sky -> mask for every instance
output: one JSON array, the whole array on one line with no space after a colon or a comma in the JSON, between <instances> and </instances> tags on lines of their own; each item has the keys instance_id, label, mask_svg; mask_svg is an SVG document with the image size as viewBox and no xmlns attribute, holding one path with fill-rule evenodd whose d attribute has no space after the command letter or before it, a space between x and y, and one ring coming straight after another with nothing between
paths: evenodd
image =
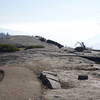
<instances>
[{"instance_id":1,"label":"sky","mask_svg":"<svg viewBox=\"0 0 100 100\"><path fill-rule=\"evenodd\" d=\"M30 35L39 35L44 37L48 39L52 39L56 41L61 43L66 46L74 46L77 41L82 41L84 42L91 47L94 45L93 48L98 48L96 45L100 43L98 39L98 41L93 37L99 36L100 38L100 0L0 0L0 27L23 32L25 32L21 34ZM96 44L94 44L93 43L93 41L97 41Z\"/></svg>"}]
</instances>

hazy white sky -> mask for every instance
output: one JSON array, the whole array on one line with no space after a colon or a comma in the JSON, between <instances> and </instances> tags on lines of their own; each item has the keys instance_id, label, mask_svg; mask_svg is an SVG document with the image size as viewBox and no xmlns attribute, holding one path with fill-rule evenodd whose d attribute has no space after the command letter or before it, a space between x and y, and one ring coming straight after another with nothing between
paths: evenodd
<instances>
[{"instance_id":1,"label":"hazy white sky","mask_svg":"<svg viewBox=\"0 0 100 100\"><path fill-rule=\"evenodd\" d=\"M96 35L100 34L100 0L0 0L0 27L16 30L21 31L23 31L30 34L31 35L40 35L45 37L49 39L53 39L57 41L62 43L62 44L70 46L74 45L77 41L85 41L95 36Z\"/></svg>"}]
</instances>

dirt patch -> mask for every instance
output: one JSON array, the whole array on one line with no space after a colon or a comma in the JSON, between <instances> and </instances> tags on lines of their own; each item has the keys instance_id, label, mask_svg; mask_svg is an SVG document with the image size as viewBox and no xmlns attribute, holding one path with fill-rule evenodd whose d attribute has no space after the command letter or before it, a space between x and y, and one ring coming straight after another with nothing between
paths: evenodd
<instances>
[{"instance_id":1,"label":"dirt patch","mask_svg":"<svg viewBox=\"0 0 100 100\"><path fill-rule=\"evenodd\" d=\"M3 67L2 70L4 70L6 74L5 75L5 76L2 82L0 82L0 100L42 100L40 99L41 95L41 85L38 79L37 78L37 77L33 72L26 68L20 67L11 67L7 66L9 67Z\"/></svg>"}]
</instances>

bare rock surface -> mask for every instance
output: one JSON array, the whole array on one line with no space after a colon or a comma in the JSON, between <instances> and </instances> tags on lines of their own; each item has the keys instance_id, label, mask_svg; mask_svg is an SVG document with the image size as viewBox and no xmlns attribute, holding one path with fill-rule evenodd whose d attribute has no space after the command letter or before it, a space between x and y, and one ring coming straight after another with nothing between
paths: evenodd
<instances>
[{"instance_id":1,"label":"bare rock surface","mask_svg":"<svg viewBox=\"0 0 100 100\"><path fill-rule=\"evenodd\" d=\"M17 35L15 36L8 36L0 37L0 43L3 44L9 44L17 46L23 46L21 47L25 46L36 45L43 45L47 48L53 48L57 49L57 46L46 44L48 43L42 42L34 37L30 36L26 36L22 35L23 36Z\"/></svg>"},{"instance_id":2,"label":"bare rock surface","mask_svg":"<svg viewBox=\"0 0 100 100\"><path fill-rule=\"evenodd\" d=\"M0 100L100 100L100 65L94 61L86 58L83 56L92 57L98 57L99 59L100 52L96 52L95 54L95 51L89 53L83 52L75 52L74 49L70 48L67 51L67 47L66 49L60 49L53 45L48 44L44 42L42 42L38 40L34 37L20 36L11 36L13 37L8 37L0 38L0 43L8 43L16 45L22 44L20 45L42 45L46 47L44 48L38 48L26 50L23 48L20 49L20 51L12 53L0 53L0 69L4 70L5 74L3 79L0 83ZM38 77L39 77L42 72L43 78L46 78L47 82L52 85L52 89L45 87L44 86ZM85 80L78 80L78 75L87 75L89 79Z\"/></svg>"},{"instance_id":3,"label":"bare rock surface","mask_svg":"<svg viewBox=\"0 0 100 100\"><path fill-rule=\"evenodd\" d=\"M44 95L45 95L43 99L46 100L100 100L100 93L98 88L74 88L70 89L67 90L65 89L54 90L50 90L44 93Z\"/></svg>"},{"instance_id":4,"label":"bare rock surface","mask_svg":"<svg viewBox=\"0 0 100 100\"><path fill-rule=\"evenodd\" d=\"M89 71L85 72L87 71L77 71L79 70L75 71L76 70L70 71L65 71L61 70L63 71L59 71L58 75L62 88L63 89L48 90L45 92L44 93L44 99L49 100L99 100L100 98L99 93L100 93L99 91L100 87L98 87L100 83L100 82L99 78L98 80L94 77L91 75ZM89 80L78 80L78 76L80 73L84 75L85 74L87 74L89 78L87 79Z\"/></svg>"}]
</instances>

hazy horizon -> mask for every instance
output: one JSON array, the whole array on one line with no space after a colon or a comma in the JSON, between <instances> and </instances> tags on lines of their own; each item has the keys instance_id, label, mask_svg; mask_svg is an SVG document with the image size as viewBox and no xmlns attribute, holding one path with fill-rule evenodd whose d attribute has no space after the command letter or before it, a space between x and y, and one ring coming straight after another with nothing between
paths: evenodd
<instances>
[{"instance_id":1,"label":"hazy horizon","mask_svg":"<svg viewBox=\"0 0 100 100\"><path fill-rule=\"evenodd\" d=\"M10 0L2 1L0 0L0 7L1 5L0 14L0 26L1 28L5 28L17 31L19 31L19 34L21 34L21 32L26 33L26 35L39 35L45 37L49 39L52 39L65 45L70 46L74 46L77 41L82 41L86 43L86 45L87 45L91 47L100 49L99 43L100 43L99 39L100 37L100 5L99 7L100 1L98 0L74 0L27 0L18 0L14 1ZM98 37L98 39L96 38L95 40L95 37Z\"/></svg>"}]
</instances>

